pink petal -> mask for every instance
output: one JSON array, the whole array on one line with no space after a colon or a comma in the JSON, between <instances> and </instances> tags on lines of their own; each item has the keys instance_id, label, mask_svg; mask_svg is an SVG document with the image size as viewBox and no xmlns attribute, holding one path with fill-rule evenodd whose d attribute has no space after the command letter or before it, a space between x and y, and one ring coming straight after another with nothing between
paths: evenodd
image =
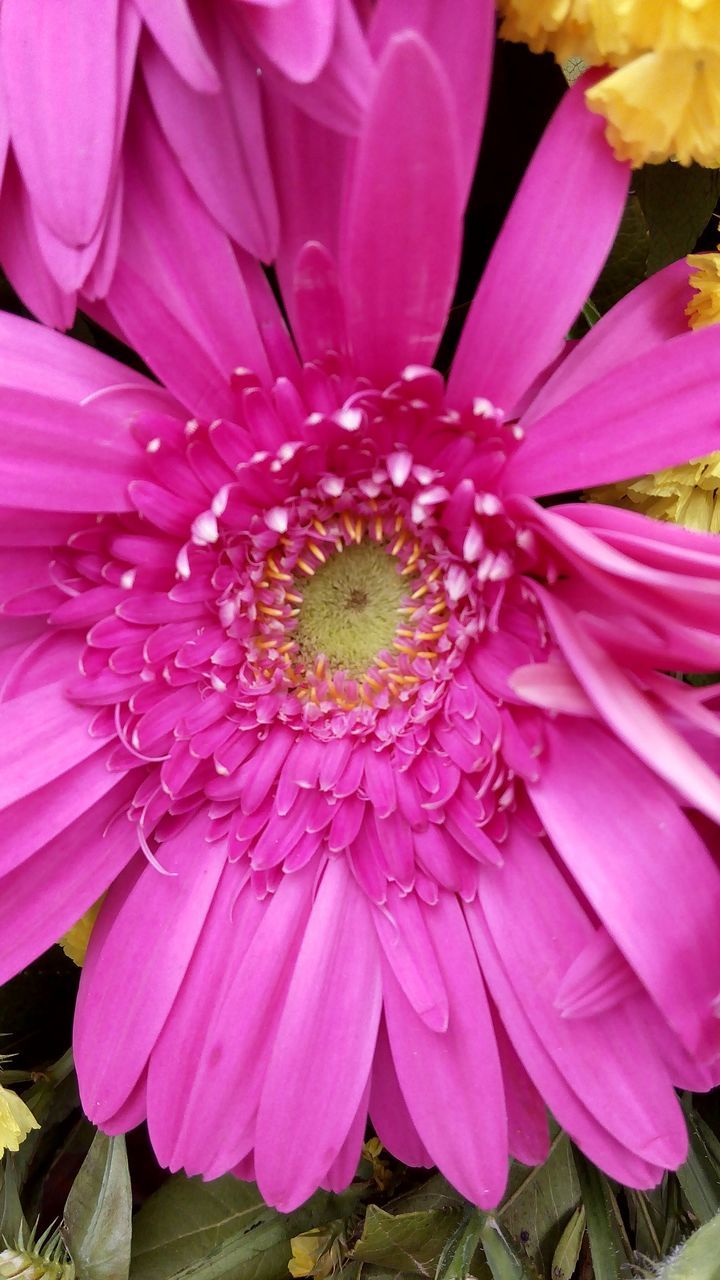
<instances>
[{"instance_id":1,"label":"pink petal","mask_svg":"<svg viewBox=\"0 0 720 1280\"><path fill-rule=\"evenodd\" d=\"M256 256L269 262L275 254L278 232L278 215L265 142L257 69L238 41L231 26L221 20L221 8L208 10L202 24L206 43L223 75L224 92L216 94L198 94L165 58L157 46L147 42L141 63L150 96L164 133L190 183L226 232Z\"/></svg>"},{"instance_id":2,"label":"pink petal","mask_svg":"<svg viewBox=\"0 0 720 1280\"><path fill-rule=\"evenodd\" d=\"M495 1017L494 1029L500 1057L508 1116L508 1137L510 1153L514 1159L528 1165L542 1164L547 1158L549 1151L549 1136L546 1109L542 1098L533 1084L515 1050L502 1022Z\"/></svg>"},{"instance_id":3,"label":"pink petal","mask_svg":"<svg viewBox=\"0 0 720 1280\"><path fill-rule=\"evenodd\" d=\"M464 194L466 199L473 178L491 78L495 31L495 7L490 0L379 0L372 15L369 38L372 51L378 55L393 36L406 29L416 30L433 49L445 69L455 100Z\"/></svg>"},{"instance_id":4,"label":"pink petal","mask_svg":"<svg viewBox=\"0 0 720 1280\"><path fill-rule=\"evenodd\" d=\"M199 37L186 0L132 0L153 37L179 75L193 88L200 92L217 92L220 86L217 74Z\"/></svg>"},{"instance_id":5,"label":"pink petal","mask_svg":"<svg viewBox=\"0 0 720 1280\"><path fill-rule=\"evenodd\" d=\"M263 1197L285 1212L296 1207L310 1195L338 1155L365 1090L374 1051L381 1008L381 988L379 958L366 899L353 880L342 857L330 862L323 873L301 946L266 1073L259 1107L255 1148L255 1171Z\"/></svg>"},{"instance_id":6,"label":"pink petal","mask_svg":"<svg viewBox=\"0 0 720 1280\"><path fill-rule=\"evenodd\" d=\"M51 276L39 247L29 196L22 182L14 157L10 151L7 160L0 198L0 259L6 274L25 305L45 324L58 328L67 328L72 325L75 311L75 297L64 295Z\"/></svg>"},{"instance_id":7,"label":"pink petal","mask_svg":"<svg viewBox=\"0 0 720 1280\"><path fill-rule=\"evenodd\" d=\"M127 1098L138 1079L166 1019L186 971L225 862L223 846L205 842L207 819L202 813L162 846L159 859L168 874L164 875L149 864L115 914L108 935L99 944L91 940L91 949L100 945L89 979L90 986L74 1028L74 1051L85 1114L99 1122L113 1115Z\"/></svg>"},{"instance_id":8,"label":"pink petal","mask_svg":"<svg viewBox=\"0 0 720 1280\"><path fill-rule=\"evenodd\" d=\"M72 9L73 34L68 40L67 17L62 8L45 0L8 0L3 5L2 58L13 147L36 208L51 230L69 246L80 247L90 242L98 228L107 200L115 146L115 127L118 98L116 46L119 0L77 0ZM91 113L87 110L88 100L94 105ZM65 51L58 60L58 47Z\"/></svg>"},{"instance_id":9,"label":"pink petal","mask_svg":"<svg viewBox=\"0 0 720 1280\"><path fill-rule=\"evenodd\" d=\"M571 1088L551 1057L551 1043L546 1046L533 1027L503 967L480 906L476 901L463 907L484 974L518 1054L533 1082L558 1121L585 1153L611 1176L629 1186L645 1188L657 1185L664 1173L660 1167L640 1158L617 1141L590 1112Z\"/></svg>"},{"instance_id":10,"label":"pink petal","mask_svg":"<svg viewBox=\"0 0 720 1280\"><path fill-rule=\"evenodd\" d=\"M380 385L395 379L407 363L431 364L445 322L454 287L459 259L462 212L454 106L445 72L428 45L411 31L392 39L382 57L376 90L358 143L340 259L342 288L347 308L349 333L359 371Z\"/></svg>"},{"instance_id":11,"label":"pink petal","mask_svg":"<svg viewBox=\"0 0 720 1280\"><path fill-rule=\"evenodd\" d=\"M234 967L247 949L265 911L265 906L248 893L239 893L238 866L228 863L224 868L181 988L153 1049L149 1066L147 1100L149 1127L154 1149L160 1162L176 1169L184 1162L183 1135L189 1127L197 1146L197 1128L204 1130L205 1112L200 1061L215 1009L220 1006L234 976ZM185 1051L188 1043L195 1047L192 1056ZM213 991L212 1005L207 1004L208 991ZM188 1105L194 1099L191 1113Z\"/></svg>"},{"instance_id":12,"label":"pink petal","mask_svg":"<svg viewBox=\"0 0 720 1280\"><path fill-rule=\"evenodd\" d=\"M36 392L41 378L44 394L77 402L101 388L125 383L134 388L149 388L155 386L141 374L83 343L56 333L30 320L7 313L0 313L0 343L3 354L1 384Z\"/></svg>"},{"instance_id":13,"label":"pink petal","mask_svg":"<svg viewBox=\"0 0 720 1280\"><path fill-rule=\"evenodd\" d=\"M345 354L348 348L347 329L343 302L340 292L337 271L334 261L323 245L316 241L309 241L301 249L294 269L293 280L295 323L294 327L300 349L305 360L321 357L332 351Z\"/></svg>"},{"instance_id":14,"label":"pink petal","mask_svg":"<svg viewBox=\"0 0 720 1280\"><path fill-rule=\"evenodd\" d=\"M403 895L392 884L388 890L387 907L373 913L373 919L385 957L410 1004L430 1029L437 1032L445 1032L448 1025L448 996L436 959L432 942L416 897L412 894Z\"/></svg>"},{"instance_id":15,"label":"pink petal","mask_svg":"<svg viewBox=\"0 0 720 1280\"><path fill-rule=\"evenodd\" d=\"M361 1156L368 1117L368 1102L370 1090L370 1080L368 1079L354 1118L340 1151L323 1177L321 1186L337 1194L346 1189L354 1178Z\"/></svg>"},{"instance_id":16,"label":"pink petal","mask_svg":"<svg viewBox=\"0 0 720 1280\"><path fill-rule=\"evenodd\" d=\"M3 705L3 734L0 740L0 804L5 807L26 796L64 773L100 749L100 744L88 731L91 716L87 709L69 702L64 692L63 681L26 693Z\"/></svg>"},{"instance_id":17,"label":"pink petal","mask_svg":"<svg viewBox=\"0 0 720 1280\"><path fill-rule=\"evenodd\" d=\"M122 812L136 787L135 780L124 779L107 795L90 808L75 822L2 879L2 906L18 920L22 915L23 929L5 929L0 936L0 981L6 981L49 947L100 897L137 849L137 831ZM120 818L106 838L104 832L119 813Z\"/></svg>"},{"instance_id":18,"label":"pink petal","mask_svg":"<svg viewBox=\"0 0 720 1280\"><path fill-rule=\"evenodd\" d=\"M273 5L259 5L243 6L243 20L263 54L291 80L306 83L315 79L327 61L334 36L337 4L335 0L290 0L279 7Z\"/></svg>"},{"instance_id":19,"label":"pink petal","mask_svg":"<svg viewBox=\"0 0 720 1280\"><path fill-rule=\"evenodd\" d=\"M720 1026L712 1007L720 991L720 936L717 925L720 902L720 876L704 845L668 791L632 754L598 726L564 719L556 725L550 721L546 729L549 745L539 781L531 790L532 801L560 855L617 944L678 1035L691 1051L704 1058L716 1056L720 1048Z\"/></svg>"},{"instance_id":20,"label":"pink petal","mask_svg":"<svg viewBox=\"0 0 720 1280\"><path fill-rule=\"evenodd\" d=\"M510 414L525 390L558 354L565 337L590 292L614 240L626 198L629 181L629 169L615 161L605 141L603 120L586 109L583 96L592 78L586 75L567 92L546 130L527 171L486 266L463 331L448 384L448 396L456 406L469 406L475 396L483 396ZM534 236L531 228L541 228L541 235ZM591 220L592 235L586 231Z\"/></svg>"},{"instance_id":21,"label":"pink petal","mask_svg":"<svg viewBox=\"0 0 720 1280\"><path fill-rule=\"evenodd\" d=\"M206 1016L204 1035L197 1045L194 1079L181 1110L182 1125L176 1135L172 1167L184 1166L188 1171L220 1174L233 1166L253 1145L257 1109L269 1058L310 909L315 870L310 868L282 878L279 886L269 899L258 903L247 926L244 906L238 929L216 934L215 946L219 947L231 981L224 985ZM153 1089L162 1090L164 1081L152 1058L149 1081L151 1116ZM196 1125L197 1115L203 1115L203 1125ZM232 1126L227 1125L227 1115L232 1114Z\"/></svg>"},{"instance_id":22,"label":"pink petal","mask_svg":"<svg viewBox=\"0 0 720 1280\"><path fill-rule=\"evenodd\" d=\"M582 339L573 345L568 354L531 402L522 419L524 427L562 403L584 387L613 372L627 360L628 353L636 357L673 337L686 333L688 327L685 309L693 293L689 283L689 272L686 260L682 259L657 272L628 293L606 313Z\"/></svg>"},{"instance_id":23,"label":"pink petal","mask_svg":"<svg viewBox=\"0 0 720 1280\"><path fill-rule=\"evenodd\" d=\"M407 1108L423 1144L448 1179L464 1195L482 1207L494 1207L502 1196L507 1176L507 1124L500 1065L484 986L456 898L443 892L435 906L422 908L449 996L449 1026L445 1033L431 1031L412 1009L387 964L384 968L385 1013L392 1055Z\"/></svg>"},{"instance_id":24,"label":"pink petal","mask_svg":"<svg viewBox=\"0 0 720 1280\"><path fill-rule=\"evenodd\" d=\"M0 811L0 874L5 875L70 826L118 783L117 775L109 772L106 766L107 751L99 751L23 798L19 799Z\"/></svg>"},{"instance_id":25,"label":"pink petal","mask_svg":"<svg viewBox=\"0 0 720 1280\"><path fill-rule=\"evenodd\" d=\"M80 409L41 394L8 388L0 390L0 422L3 432L0 448L0 502L12 507L61 511L126 511L132 508L126 487L138 470L132 454L140 454L126 430L123 436L115 420L91 409ZM82 439L82 454L78 456L78 444Z\"/></svg>"},{"instance_id":26,"label":"pink petal","mask_svg":"<svg viewBox=\"0 0 720 1280\"><path fill-rule=\"evenodd\" d=\"M591 636L587 634L569 609L549 591L538 587L538 594L551 630L567 661L606 725L653 771L682 794L688 802L715 820L720 822L720 780L662 714L656 710L648 698Z\"/></svg>"},{"instance_id":27,"label":"pink petal","mask_svg":"<svg viewBox=\"0 0 720 1280\"><path fill-rule=\"evenodd\" d=\"M555 493L616 481L679 464L714 450L720 442L720 412L717 405L717 387L720 374L720 333L713 327L684 334L657 345L588 385L532 423L522 444L509 461L502 480L507 487L535 495Z\"/></svg>"},{"instance_id":28,"label":"pink petal","mask_svg":"<svg viewBox=\"0 0 720 1280\"><path fill-rule=\"evenodd\" d=\"M380 1024L373 1066L371 1092L369 1106L372 1123L383 1145L398 1159L411 1166L432 1167L433 1161L424 1146L410 1117L397 1076L390 1049L384 1018Z\"/></svg>"},{"instance_id":29,"label":"pink petal","mask_svg":"<svg viewBox=\"0 0 720 1280\"><path fill-rule=\"evenodd\" d=\"M565 1021L553 1005L562 974L592 935L593 927L566 881L541 842L527 835L516 825L508 839L507 859L501 872L488 872L480 881L479 900L502 963L527 1016L555 1062L580 1099L619 1141L649 1162L674 1167L683 1160L686 1146L685 1126L668 1075L657 1055L633 1020L632 1001L595 1018ZM522 1059L521 1046L514 1044Z\"/></svg>"}]
</instances>

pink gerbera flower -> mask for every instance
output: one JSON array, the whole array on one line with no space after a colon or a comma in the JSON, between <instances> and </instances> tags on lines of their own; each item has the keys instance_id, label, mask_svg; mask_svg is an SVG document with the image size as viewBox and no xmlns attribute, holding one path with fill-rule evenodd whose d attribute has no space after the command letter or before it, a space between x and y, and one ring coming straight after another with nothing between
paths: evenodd
<instances>
[{"instance_id":1,"label":"pink gerbera flower","mask_svg":"<svg viewBox=\"0 0 720 1280\"><path fill-rule=\"evenodd\" d=\"M64 328L72 322L78 288L93 298L105 295L116 262L121 225L126 157L126 120L131 103L140 129L156 117L178 164L200 199L232 239L267 262L278 249L278 214L267 150L260 75L336 130L355 132L371 81L372 63L352 0L75 0L69 8L52 0L0 0L0 262L29 307L46 322Z\"/></svg>"},{"instance_id":2,"label":"pink gerbera flower","mask_svg":"<svg viewBox=\"0 0 720 1280\"><path fill-rule=\"evenodd\" d=\"M662 672L717 669L720 637L719 541L602 506L540 505L535 498L666 466L717 447L720 331L684 333L685 267L670 267L627 297L547 376L616 232L629 177L602 143L602 123L583 108L583 85L567 94L541 142L482 278L447 385L431 366L454 287L465 193L489 70L493 6L468 4L458 38L394 29L395 3L380 6L371 35L380 71L356 149L275 101L276 161L286 227L278 267L302 365L262 276L241 259L171 163L161 136L142 130L128 168L128 221L105 318L145 357L168 391L92 350L16 317L3 318L0 463L4 667L0 865L5 916L18 923L0 938L0 977L8 977L50 944L107 888L81 981L74 1042L85 1111L110 1133L146 1120L161 1162L211 1177L233 1169L284 1210L353 1176L369 1114L384 1144L408 1164L437 1165L466 1197L488 1207L503 1195L509 1153L531 1164L547 1154L546 1105L592 1160L624 1183L647 1188L686 1156L685 1126L672 1085L703 1090L720 1078L720 875L716 861L720 784L714 769L719 723L699 692Z\"/></svg>"}]
</instances>

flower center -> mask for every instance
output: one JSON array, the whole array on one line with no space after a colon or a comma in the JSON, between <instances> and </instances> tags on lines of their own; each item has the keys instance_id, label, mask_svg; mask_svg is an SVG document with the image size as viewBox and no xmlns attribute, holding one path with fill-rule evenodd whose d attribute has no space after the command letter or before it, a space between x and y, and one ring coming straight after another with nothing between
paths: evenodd
<instances>
[{"instance_id":1,"label":"flower center","mask_svg":"<svg viewBox=\"0 0 720 1280\"><path fill-rule=\"evenodd\" d=\"M366 540L338 551L308 579L297 585L303 594L295 637L304 663L311 667L319 657L324 657L332 669L346 672L355 677L362 675L381 653L392 646L400 619L399 611L408 587L407 580L400 576L402 565L385 547Z\"/></svg>"}]
</instances>

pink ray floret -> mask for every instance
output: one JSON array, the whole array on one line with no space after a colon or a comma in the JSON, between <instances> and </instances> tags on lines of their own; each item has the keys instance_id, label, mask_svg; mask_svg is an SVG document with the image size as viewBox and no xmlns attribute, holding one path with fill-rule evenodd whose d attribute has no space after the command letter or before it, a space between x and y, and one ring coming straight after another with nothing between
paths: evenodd
<instances>
[{"instance_id":1,"label":"pink ray floret","mask_svg":"<svg viewBox=\"0 0 720 1280\"><path fill-rule=\"evenodd\" d=\"M547 1108L593 1161L630 1187L649 1187L686 1158L687 1132L673 1086L702 1091L720 1080L719 722L713 696L666 673L717 671L720 648L719 541L603 506L538 499L674 464L717 447L720 331L685 333L686 273L674 265L633 292L566 354L563 342L616 234L629 182L575 88L565 96L528 171L479 287L448 380L431 367L453 295L468 179L482 118L494 24L492 4L462 3L462 40L398 0L377 6L367 36L379 69L355 147L276 94L269 104L279 130L272 162L285 216L276 267L293 339L256 261L240 254L178 172L160 129L139 130L128 171L127 220L103 317L166 386L17 316L1 318L0 558L3 730L0 746L0 870L4 911L16 924L0 938L0 980L24 967L105 892L79 989L74 1050L86 1114L110 1134L146 1121L161 1163L209 1178L234 1170L283 1211L354 1176L368 1116L387 1149L411 1165L437 1165L465 1197L489 1209L503 1196L510 1155L532 1165L548 1153Z\"/></svg>"}]
</instances>

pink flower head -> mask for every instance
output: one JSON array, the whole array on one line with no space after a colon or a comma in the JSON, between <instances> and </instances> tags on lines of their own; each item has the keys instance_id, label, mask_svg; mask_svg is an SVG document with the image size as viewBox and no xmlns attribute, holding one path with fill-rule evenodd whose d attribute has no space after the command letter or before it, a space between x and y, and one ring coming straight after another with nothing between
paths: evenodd
<instances>
[{"instance_id":1,"label":"pink flower head","mask_svg":"<svg viewBox=\"0 0 720 1280\"><path fill-rule=\"evenodd\" d=\"M51 0L2 0L0 27L0 262L28 306L44 321L62 328L71 324L79 288L92 298L103 297L112 278L122 228L128 110L141 130L157 119L178 165L200 199L230 237L266 262L272 260L278 244L278 212L270 167L262 105L264 79L336 130L356 132L372 78L372 63L352 0L97 0L74 0L70 7Z\"/></svg>"},{"instance_id":2,"label":"pink flower head","mask_svg":"<svg viewBox=\"0 0 720 1280\"><path fill-rule=\"evenodd\" d=\"M107 889L82 976L74 1043L86 1113L110 1133L146 1120L160 1161L196 1174L255 1176L266 1199L288 1210L320 1185L341 1189L354 1174L368 1115L385 1146L409 1164L437 1165L465 1196L489 1208L503 1195L509 1154L531 1164L547 1154L546 1106L594 1162L630 1186L648 1187L685 1158L687 1135L673 1085L702 1090L720 1079L720 932L718 718L699 691L662 672L717 670L720 640L719 541L603 506L538 504L536 497L616 479L717 448L720 331L684 332L685 268L671 266L624 299L549 373L616 232L628 183L576 87L565 96L527 173L475 296L447 385L431 367L454 287L464 202L489 71L493 6L467 2L458 25L395 30L404 5L386 0L370 31L379 77L355 148L278 99L272 102L284 220L278 271L302 364L257 264L233 248L171 163L160 133L141 131L128 173L128 220L105 318L165 382L167 390L90 349L13 316L2 319L0 526L3 608L0 860L5 911L19 926L0 937L0 978L18 971Z\"/></svg>"}]
</instances>

